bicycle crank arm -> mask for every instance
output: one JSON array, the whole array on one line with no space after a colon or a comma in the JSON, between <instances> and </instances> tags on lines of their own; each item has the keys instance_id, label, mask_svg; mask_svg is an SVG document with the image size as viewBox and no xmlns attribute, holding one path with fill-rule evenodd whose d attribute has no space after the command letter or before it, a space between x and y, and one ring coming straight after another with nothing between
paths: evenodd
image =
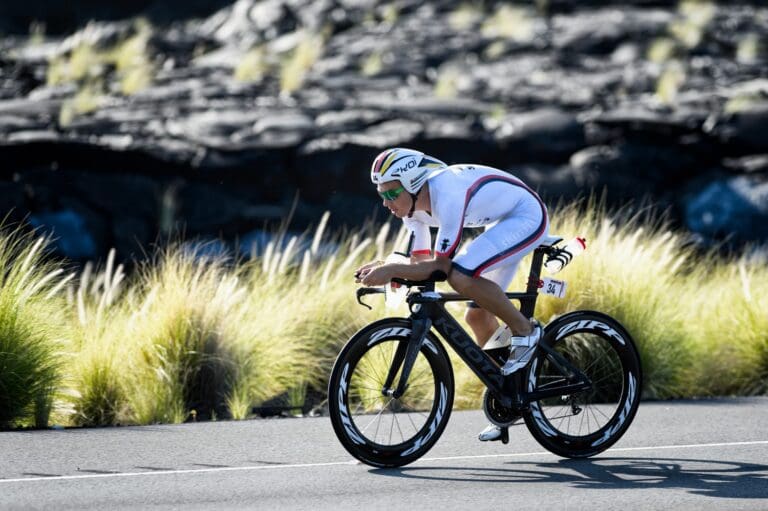
<instances>
[{"instance_id":1,"label":"bicycle crank arm","mask_svg":"<svg viewBox=\"0 0 768 511\"><path fill-rule=\"evenodd\" d=\"M413 318L411 336L407 346L406 353L399 382L397 387L392 396L397 399L403 395L406 389L409 377L424 340L430 328L432 323L430 319L426 317L424 318Z\"/></svg>"}]
</instances>

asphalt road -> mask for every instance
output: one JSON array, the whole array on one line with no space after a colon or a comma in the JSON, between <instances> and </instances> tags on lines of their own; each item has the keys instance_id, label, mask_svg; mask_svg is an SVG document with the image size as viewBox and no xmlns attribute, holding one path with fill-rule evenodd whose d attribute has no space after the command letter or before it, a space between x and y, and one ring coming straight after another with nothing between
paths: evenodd
<instances>
[{"instance_id":1,"label":"asphalt road","mask_svg":"<svg viewBox=\"0 0 768 511\"><path fill-rule=\"evenodd\" d=\"M159 426L0 433L0 509L391 509L509 509L608 510L615 509L768 510L768 397L706 401L643 402L631 428L618 445L590 460L565 460L542 450L523 426L512 428L510 445L478 443L476 435L486 424L481 412L455 412L441 440L422 460L402 469L374 469L352 460L335 438L328 418L279 419Z\"/></svg>"}]
</instances>

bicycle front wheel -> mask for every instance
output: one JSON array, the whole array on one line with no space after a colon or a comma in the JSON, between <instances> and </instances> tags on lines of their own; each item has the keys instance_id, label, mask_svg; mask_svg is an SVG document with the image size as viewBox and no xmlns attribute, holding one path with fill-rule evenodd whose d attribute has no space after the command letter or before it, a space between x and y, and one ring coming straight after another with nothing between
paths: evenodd
<instances>
[{"instance_id":1,"label":"bicycle front wheel","mask_svg":"<svg viewBox=\"0 0 768 511\"><path fill-rule=\"evenodd\" d=\"M642 379L639 355L630 336L620 323L606 315L590 311L579 311L561 317L547 325L544 341L571 364L585 375L591 386L590 390L554 396L530 403L530 409L525 415L525 422L530 432L543 447L558 455L573 458L592 456L603 451L619 440L631 423L639 405ZM541 350L530 364L526 385L529 392L551 390L568 385L568 376L558 365L557 360Z\"/></svg>"},{"instance_id":2,"label":"bicycle front wheel","mask_svg":"<svg viewBox=\"0 0 768 511\"><path fill-rule=\"evenodd\" d=\"M399 346L410 339L411 323L405 319L385 319L372 324L354 335L340 353L334 366L329 383L329 412L336 435L350 454L366 464L379 467L393 467L405 465L419 458L432 447L444 430L451 412L454 389L452 369L447 353L431 332L427 335L418 355L403 395L396 399L384 392L385 382ZM400 367L391 386L396 386L400 378Z\"/></svg>"}]
</instances>

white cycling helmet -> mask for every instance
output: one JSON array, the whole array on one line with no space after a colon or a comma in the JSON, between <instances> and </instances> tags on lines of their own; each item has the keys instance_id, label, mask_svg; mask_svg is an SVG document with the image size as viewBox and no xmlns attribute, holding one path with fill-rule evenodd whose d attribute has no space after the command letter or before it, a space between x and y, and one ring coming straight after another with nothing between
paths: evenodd
<instances>
[{"instance_id":1,"label":"white cycling helmet","mask_svg":"<svg viewBox=\"0 0 768 511\"><path fill-rule=\"evenodd\" d=\"M403 148L390 148L380 153L375 159L371 168L371 179L374 184L378 184L393 181L400 181L405 190L412 195L416 195L428 178L433 172L448 167L445 163L415 150Z\"/></svg>"}]
</instances>

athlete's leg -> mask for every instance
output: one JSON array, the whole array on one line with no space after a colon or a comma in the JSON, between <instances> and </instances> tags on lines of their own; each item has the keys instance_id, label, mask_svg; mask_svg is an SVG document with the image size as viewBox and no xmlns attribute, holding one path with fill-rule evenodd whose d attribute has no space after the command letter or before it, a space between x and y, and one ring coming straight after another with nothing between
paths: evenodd
<instances>
[{"instance_id":1,"label":"athlete's leg","mask_svg":"<svg viewBox=\"0 0 768 511\"><path fill-rule=\"evenodd\" d=\"M486 310L479 307L467 308L465 315L465 319L474 334L477 344L482 348L488 340L498 328L499 323L496 317Z\"/></svg>"},{"instance_id":2,"label":"athlete's leg","mask_svg":"<svg viewBox=\"0 0 768 511\"><path fill-rule=\"evenodd\" d=\"M503 219L480 235L461 251L454 260L453 269L449 277L449 284L458 292L469 297L483 309L504 321L515 335L529 335L533 329L529 320L516 309L500 286L482 274L512 264L517 265L522 258L538 246L541 240L548 233L548 219L541 211L537 202L531 201L530 207L523 209L518 216ZM479 340L481 332L475 332ZM482 333L488 328L487 323ZM478 323L481 321L478 314Z\"/></svg>"},{"instance_id":3,"label":"athlete's leg","mask_svg":"<svg viewBox=\"0 0 768 511\"><path fill-rule=\"evenodd\" d=\"M482 308L499 318L507 324L515 335L527 335L531 333L532 329L530 321L514 307L505 294L497 284L483 277L471 277L453 269L448 280L449 284L459 293L470 298Z\"/></svg>"}]
</instances>

